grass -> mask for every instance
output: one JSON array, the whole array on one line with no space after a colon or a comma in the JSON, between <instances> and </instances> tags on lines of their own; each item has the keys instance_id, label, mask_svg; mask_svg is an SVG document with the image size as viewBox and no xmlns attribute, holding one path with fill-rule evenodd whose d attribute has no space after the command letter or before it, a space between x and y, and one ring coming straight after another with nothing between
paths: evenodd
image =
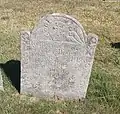
<instances>
[{"instance_id":1,"label":"grass","mask_svg":"<svg viewBox=\"0 0 120 114\"><path fill-rule=\"evenodd\" d=\"M53 13L55 12L60 13L64 13L72 16L76 18L83 26L87 32L91 32L97 34L99 37L99 43L96 50L95 58L93 67L91 77L87 94L85 101L51 101L35 98L36 97L22 95L18 93L4 73L3 74L5 92L0 91L0 114L119 114L120 112L120 49L110 47L110 42L120 42L120 2L110 2L107 0L105 2L101 0L90 0L92 1L86 0L46 0L0 0L0 63L4 63L12 59L16 60L20 60L20 37L19 32L23 30L31 30L35 25L39 19L41 17L48 13Z\"/></svg>"}]
</instances>

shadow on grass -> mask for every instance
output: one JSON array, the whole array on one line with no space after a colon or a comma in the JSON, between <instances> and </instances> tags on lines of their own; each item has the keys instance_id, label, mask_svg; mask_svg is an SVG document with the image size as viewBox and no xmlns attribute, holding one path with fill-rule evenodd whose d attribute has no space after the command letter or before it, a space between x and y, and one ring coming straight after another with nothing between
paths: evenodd
<instances>
[{"instance_id":1,"label":"shadow on grass","mask_svg":"<svg viewBox=\"0 0 120 114\"><path fill-rule=\"evenodd\" d=\"M111 43L111 47L116 48L120 48L120 42L116 42L118 43Z\"/></svg>"},{"instance_id":2,"label":"shadow on grass","mask_svg":"<svg viewBox=\"0 0 120 114\"><path fill-rule=\"evenodd\" d=\"M5 64L1 63L0 62L0 66L3 70L8 78L11 80L12 84L18 91L20 94L20 61L16 60L9 60L11 61L7 61Z\"/></svg>"}]
</instances>

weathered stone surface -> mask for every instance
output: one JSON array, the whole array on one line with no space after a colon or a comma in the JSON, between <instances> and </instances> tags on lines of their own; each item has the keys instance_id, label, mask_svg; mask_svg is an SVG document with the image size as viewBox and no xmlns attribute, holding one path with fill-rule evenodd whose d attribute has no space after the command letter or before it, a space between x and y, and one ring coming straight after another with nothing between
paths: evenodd
<instances>
[{"instance_id":1,"label":"weathered stone surface","mask_svg":"<svg viewBox=\"0 0 120 114\"><path fill-rule=\"evenodd\" d=\"M2 75L2 71L0 67L0 90L4 90L3 85Z\"/></svg>"},{"instance_id":2,"label":"weathered stone surface","mask_svg":"<svg viewBox=\"0 0 120 114\"><path fill-rule=\"evenodd\" d=\"M32 32L26 31L21 33L21 89L21 93L31 94L35 96L42 97L46 97L44 98L56 96L64 98L77 99L85 98L89 81L90 76L94 57L95 49L98 39L96 35L92 34L86 34L81 24L75 19L67 15L59 14L51 14L42 18L38 24L33 30Z\"/></svg>"}]
</instances>

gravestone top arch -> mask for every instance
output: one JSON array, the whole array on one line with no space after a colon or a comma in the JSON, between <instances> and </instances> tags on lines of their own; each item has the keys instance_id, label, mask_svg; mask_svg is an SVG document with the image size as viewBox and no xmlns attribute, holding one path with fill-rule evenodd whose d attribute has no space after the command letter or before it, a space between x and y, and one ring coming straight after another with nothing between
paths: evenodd
<instances>
[{"instance_id":1,"label":"gravestone top arch","mask_svg":"<svg viewBox=\"0 0 120 114\"><path fill-rule=\"evenodd\" d=\"M64 98L77 99L85 98L89 81L90 76L94 57L95 50L98 40L98 39L97 35L90 33L87 35L84 29L80 23L77 20L70 16L62 14L50 14L43 17L32 31L27 31L21 32L21 93L31 94L35 96L48 98L46 97L52 97L56 96Z\"/></svg>"}]
</instances>

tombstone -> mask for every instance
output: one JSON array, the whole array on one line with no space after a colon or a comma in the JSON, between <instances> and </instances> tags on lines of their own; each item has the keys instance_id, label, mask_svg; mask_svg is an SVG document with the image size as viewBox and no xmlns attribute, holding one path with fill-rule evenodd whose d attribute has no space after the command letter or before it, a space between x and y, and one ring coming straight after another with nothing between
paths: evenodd
<instances>
[{"instance_id":1,"label":"tombstone","mask_svg":"<svg viewBox=\"0 0 120 114\"><path fill-rule=\"evenodd\" d=\"M87 35L84 30L81 24L75 19L67 15L61 14L49 14L42 18L34 29L30 32L29 31L21 32L21 93L25 94L29 94L37 97L46 98L53 98L56 96L63 99L80 99L85 98L86 94L92 67L94 57L95 49L98 39L96 35L92 34L91 33Z\"/></svg>"},{"instance_id":2,"label":"tombstone","mask_svg":"<svg viewBox=\"0 0 120 114\"><path fill-rule=\"evenodd\" d=\"M4 91L2 90L4 90L3 86L2 73L2 69L0 67L0 90Z\"/></svg>"}]
</instances>

